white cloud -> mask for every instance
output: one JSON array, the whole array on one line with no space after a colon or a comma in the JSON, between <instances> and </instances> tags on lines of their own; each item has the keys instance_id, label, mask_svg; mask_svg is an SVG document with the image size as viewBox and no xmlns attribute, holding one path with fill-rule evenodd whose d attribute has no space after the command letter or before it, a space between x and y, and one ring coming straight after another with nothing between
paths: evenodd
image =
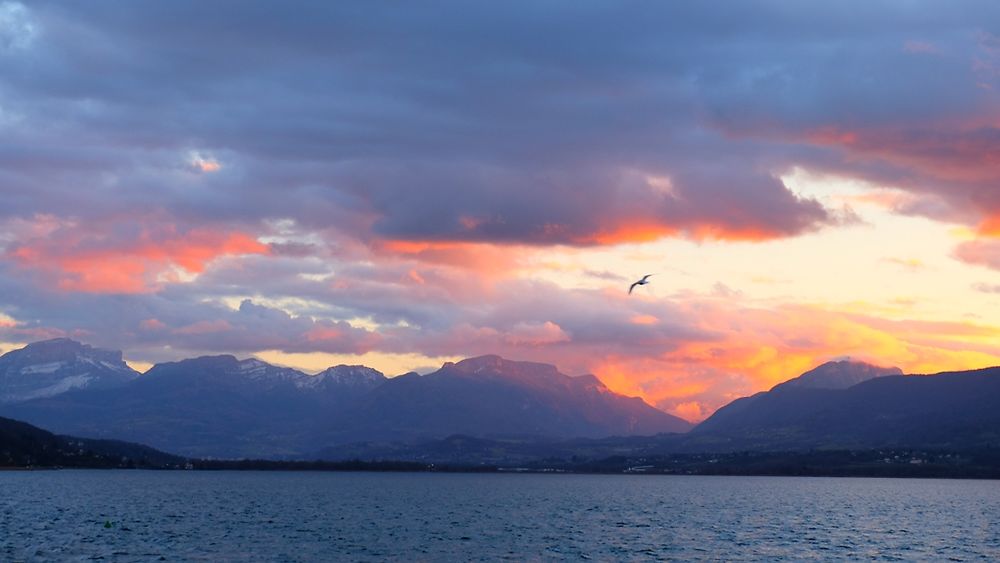
<instances>
[{"instance_id":1,"label":"white cloud","mask_svg":"<svg viewBox=\"0 0 1000 563\"><path fill-rule=\"evenodd\" d=\"M37 35L37 27L24 5L16 2L1 2L0 7L0 52L9 50L24 49L29 47Z\"/></svg>"},{"instance_id":2,"label":"white cloud","mask_svg":"<svg viewBox=\"0 0 1000 563\"><path fill-rule=\"evenodd\" d=\"M214 173L220 171L222 167L218 160L211 156L196 152L191 152L189 160L189 165L193 171L201 173Z\"/></svg>"},{"instance_id":3,"label":"white cloud","mask_svg":"<svg viewBox=\"0 0 1000 563\"><path fill-rule=\"evenodd\" d=\"M518 322L504 337L505 341L513 345L541 346L570 341L569 335L557 324L550 321L545 321L544 323L532 322Z\"/></svg>"}]
</instances>

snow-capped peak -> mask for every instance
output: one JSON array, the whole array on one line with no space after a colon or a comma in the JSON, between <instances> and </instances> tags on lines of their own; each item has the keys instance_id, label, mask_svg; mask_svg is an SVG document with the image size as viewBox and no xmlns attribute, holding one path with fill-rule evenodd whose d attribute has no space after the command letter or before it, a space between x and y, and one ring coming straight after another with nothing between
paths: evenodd
<instances>
[{"instance_id":1,"label":"snow-capped peak","mask_svg":"<svg viewBox=\"0 0 1000 563\"><path fill-rule=\"evenodd\" d=\"M329 368L310 378L306 385L311 387L326 386L330 385L360 389L370 389L379 385L388 379L380 371L361 365L337 365Z\"/></svg>"},{"instance_id":2,"label":"snow-capped peak","mask_svg":"<svg viewBox=\"0 0 1000 563\"><path fill-rule=\"evenodd\" d=\"M250 379L257 380L280 381L291 381L295 382L308 376L300 371L290 368L276 366L255 358L248 358L238 362L237 366L239 373Z\"/></svg>"},{"instance_id":3,"label":"snow-capped peak","mask_svg":"<svg viewBox=\"0 0 1000 563\"><path fill-rule=\"evenodd\" d=\"M0 403L18 402L36 398L54 396L71 390L101 387L112 387L125 384L139 375L124 362L121 352L97 348L64 338L59 338L31 344L0 356Z\"/></svg>"}]
</instances>

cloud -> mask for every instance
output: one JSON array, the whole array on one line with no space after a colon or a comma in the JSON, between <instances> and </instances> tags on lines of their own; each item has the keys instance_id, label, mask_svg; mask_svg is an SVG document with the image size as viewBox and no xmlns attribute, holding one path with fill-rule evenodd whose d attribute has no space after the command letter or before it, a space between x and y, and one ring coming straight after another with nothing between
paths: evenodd
<instances>
[{"instance_id":1,"label":"cloud","mask_svg":"<svg viewBox=\"0 0 1000 563\"><path fill-rule=\"evenodd\" d=\"M987 293L1000 293L1000 284L977 283L973 285L973 289L980 292Z\"/></svg>"},{"instance_id":2,"label":"cloud","mask_svg":"<svg viewBox=\"0 0 1000 563\"><path fill-rule=\"evenodd\" d=\"M550 321L539 322L521 322L514 325L504 336L505 341L516 346L544 346L564 342L568 342L572 339L559 325Z\"/></svg>"},{"instance_id":3,"label":"cloud","mask_svg":"<svg viewBox=\"0 0 1000 563\"><path fill-rule=\"evenodd\" d=\"M954 251L954 256L961 261L971 264L983 266L996 270L1000 270L1000 239L990 238L992 239L980 239L967 241L959 244Z\"/></svg>"},{"instance_id":4,"label":"cloud","mask_svg":"<svg viewBox=\"0 0 1000 563\"><path fill-rule=\"evenodd\" d=\"M989 159L996 137L990 117L995 101L977 87L971 60L988 69L996 51L993 37L977 30L997 9L987 3L967 2L962 14L936 9L917 15L892 4L873 8L860 3L809 11L774 3L749 4L724 18L700 6L660 6L638 11L589 5L533 7L529 21L519 6L464 6L445 2L447 17L431 18L419 10L354 9L313 3L277 18L265 3L228 4L134 2L128 9L99 3L85 9L71 2L48 2L29 12L20 4L6 2L6 11L46 31L44 50L0 63L4 79L0 106L22 117L3 132L0 180L12 197L2 213L85 217L152 206L189 221L250 223L292 217L308 229L338 228L369 244L383 241L593 246L680 236L698 240L767 240L798 235L841 223L837 213L791 192L777 178L792 165L832 169L944 198L968 217L998 208L985 186L997 176ZM867 13L886 27L860 26L850 11ZM593 29L616 28L603 33L601 55L592 54ZM930 47L941 51L938 57L913 57ZM809 33L775 34L791 28Z\"/></svg>"},{"instance_id":5,"label":"cloud","mask_svg":"<svg viewBox=\"0 0 1000 563\"><path fill-rule=\"evenodd\" d=\"M41 217L38 224L24 230L38 235L13 241L5 250L5 256L24 270L42 275L61 290L100 293L137 293L153 291L164 281L176 279L179 272L189 274L200 274L208 263L220 257L253 254L266 254L269 248L250 235L238 232L221 232L201 227L184 229L155 215L142 218L122 220L95 225L81 221L57 221L47 217Z\"/></svg>"},{"instance_id":6,"label":"cloud","mask_svg":"<svg viewBox=\"0 0 1000 563\"><path fill-rule=\"evenodd\" d=\"M650 403L687 419L695 412L694 405L706 416L731 400L751 394L797 376L822 362L846 356L883 365L896 365L911 373L931 373L945 369L968 369L997 364L1000 359L1000 350L995 344L1000 328L956 322L942 323L925 323L918 321L888 321L870 316L845 314L813 306L782 306L773 308L737 307L734 311L731 304L699 302L692 304L686 320L715 328L715 337L709 340L694 338L676 341L673 346L646 353L610 353L599 359L593 359L590 369L611 387L621 392L644 397Z\"/></svg>"},{"instance_id":7,"label":"cloud","mask_svg":"<svg viewBox=\"0 0 1000 563\"><path fill-rule=\"evenodd\" d=\"M708 414L729 401L794 377L828 358L851 356L919 372L982 366L1000 361L1000 328L959 322L886 321L873 316L844 313L812 305L755 304L746 296L713 290L658 301L628 299L623 290L566 289L551 283L514 277L449 289L471 277L456 266L424 266L424 285L409 279L410 261L386 262L374 270L334 260L332 277L303 278L299 275L313 259L253 255L238 261L214 261L195 282L166 286L156 293L124 295L76 293L39 294L37 288L6 275L0 276L0 308L11 320L0 328L0 341L22 341L57 335L75 335L94 344L125 349L131 358L150 362L204 353L252 353L270 349L292 354L312 352L466 357L495 352L509 358L553 363L569 374L594 373L614 390L639 397L678 415ZM100 314L113 308L117 315Z\"/></svg>"},{"instance_id":8,"label":"cloud","mask_svg":"<svg viewBox=\"0 0 1000 563\"><path fill-rule=\"evenodd\" d=\"M388 18L378 10L346 11L317 4L277 19L259 4L241 4L239 21L220 42L217 25L232 18L232 10L177 2L167 11L141 3L127 10L52 3L38 13L51 30L46 51L31 61L10 61L4 104L27 117L7 135L13 145L0 158L11 172L31 172L8 180L12 190L31 194L8 212L83 216L96 211L93 200L121 208L150 203L184 218L258 220L291 216L315 229L339 220L343 227L363 226L358 237L408 241L599 245L680 236L701 240L759 240L798 235L834 222L820 204L791 194L755 151L710 130L693 118L700 100L684 87L698 67L672 64L663 75L659 56L636 56L630 46L633 32L652 39L663 34L643 18L584 10L584 20L563 29L564 44L529 34L519 49L508 50L510 32L520 29L519 10L497 7L457 10L449 19L480 38L471 44L446 21L434 21L415 11ZM588 19L608 16L620 21L624 30L609 37L604 60L585 57L578 48L590 42ZM178 153L190 153L188 170L200 172L197 179L177 175ZM65 185L71 175L90 184L86 201ZM112 80L93 81L88 61L100 61ZM538 9L539 22L565 22L560 10ZM12 153L14 145L41 147L30 155ZM166 21L192 22L166 34ZM672 22L674 13L654 13L655 21ZM38 121L58 125L39 129ZM329 33L315 33L319 22Z\"/></svg>"},{"instance_id":9,"label":"cloud","mask_svg":"<svg viewBox=\"0 0 1000 563\"><path fill-rule=\"evenodd\" d=\"M909 271L914 272L926 269L927 265L922 260L915 258L886 257L881 260L887 263L895 265Z\"/></svg>"},{"instance_id":10,"label":"cloud","mask_svg":"<svg viewBox=\"0 0 1000 563\"><path fill-rule=\"evenodd\" d=\"M673 410L676 415L684 419L691 421L700 421L706 419L709 413L705 413L702 406L697 402L693 401L691 402L681 403L674 405Z\"/></svg>"},{"instance_id":11,"label":"cloud","mask_svg":"<svg viewBox=\"0 0 1000 563\"><path fill-rule=\"evenodd\" d=\"M37 36L38 30L29 12L24 5L18 2L5 1L0 3L0 57L5 51L9 52L28 48Z\"/></svg>"},{"instance_id":12,"label":"cloud","mask_svg":"<svg viewBox=\"0 0 1000 563\"><path fill-rule=\"evenodd\" d=\"M217 333L224 333L232 330L233 326L229 322L220 319L212 321L200 321L175 329L173 332L178 335L203 335ZM145 321L139 325L147 329L150 325Z\"/></svg>"},{"instance_id":13,"label":"cloud","mask_svg":"<svg viewBox=\"0 0 1000 563\"><path fill-rule=\"evenodd\" d=\"M153 318L149 318L141 321L139 324L140 329L146 331L161 331L166 329L167 325L161 321L157 319Z\"/></svg>"},{"instance_id":14,"label":"cloud","mask_svg":"<svg viewBox=\"0 0 1000 563\"><path fill-rule=\"evenodd\" d=\"M196 152L191 155L189 161L189 165L193 171L201 173L214 173L219 171L222 169L222 165L214 158L210 156L205 156Z\"/></svg>"},{"instance_id":15,"label":"cloud","mask_svg":"<svg viewBox=\"0 0 1000 563\"><path fill-rule=\"evenodd\" d=\"M582 272L587 276L598 279L616 282L619 283L627 282L627 277L617 273L606 270L596 270L586 269Z\"/></svg>"},{"instance_id":16,"label":"cloud","mask_svg":"<svg viewBox=\"0 0 1000 563\"><path fill-rule=\"evenodd\" d=\"M780 179L795 168L866 181L873 188L856 199L899 213L969 226L980 237L955 248L958 260L1000 269L995 241L1000 217L997 42L982 23L1000 20L1000 5L972 0L914 10L897 3L846 2L817 6L786 2L750 2L719 9L693 2L646 5L433 2L418 8L314 2L281 11L264 1L0 2L0 312L0 339L20 341L74 334L96 344L125 348L148 362L198 352L377 353L451 357L490 353L551 362L572 373L595 372L617 390L633 393L684 416L702 416L727 400L768 386L838 354L877 356L913 369L977 365L997 356L981 334L950 327L888 325L811 306L761 304L732 290L738 280L674 299L623 299L623 291L566 288L538 280L534 258L541 252L678 238L700 242L762 242L842 227L851 215L790 190ZM599 267L585 277L632 282Z\"/></svg>"}]
</instances>

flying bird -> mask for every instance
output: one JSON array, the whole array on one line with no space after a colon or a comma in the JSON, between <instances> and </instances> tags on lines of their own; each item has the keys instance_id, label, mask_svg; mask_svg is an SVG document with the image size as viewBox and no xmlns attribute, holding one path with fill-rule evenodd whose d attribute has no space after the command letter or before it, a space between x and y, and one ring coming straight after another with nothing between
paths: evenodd
<instances>
[{"instance_id":1,"label":"flying bird","mask_svg":"<svg viewBox=\"0 0 1000 563\"><path fill-rule=\"evenodd\" d=\"M645 285L649 283L648 278L655 274L646 274L640 280L633 283L629 288L628 294L631 294L634 288L638 285Z\"/></svg>"}]
</instances>

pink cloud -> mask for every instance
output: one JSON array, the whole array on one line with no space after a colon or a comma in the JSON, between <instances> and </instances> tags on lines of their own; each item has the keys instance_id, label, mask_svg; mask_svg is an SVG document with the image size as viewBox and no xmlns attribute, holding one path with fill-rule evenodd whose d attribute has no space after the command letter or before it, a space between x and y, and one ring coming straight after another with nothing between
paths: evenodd
<instances>
[{"instance_id":1,"label":"pink cloud","mask_svg":"<svg viewBox=\"0 0 1000 563\"><path fill-rule=\"evenodd\" d=\"M517 346L542 346L571 341L570 336L557 324L550 321L539 322L519 322L502 336L507 343Z\"/></svg>"},{"instance_id":2,"label":"pink cloud","mask_svg":"<svg viewBox=\"0 0 1000 563\"><path fill-rule=\"evenodd\" d=\"M992 238L987 239L980 239L964 242L958 245L954 251L954 256L961 261L990 268L996 270L1000 270L1000 239Z\"/></svg>"},{"instance_id":3,"label":"pink cloud","mask_svg":"<svg viewBox=\"0 0 1000 563\"><path fill-rule=\"evenodd\" d=\"M252 254L268 254L268 247L249 234L204 227L182 229L160 216L149 216L141 219L118 219L102 223L88 223L64 221L54 228L52 218L41 218L37 232L42 234L18 239L6 250L6 256L23 269L41 274L51 285L63 291L97 293L140 293L154 291L173 276L175 267L192 275L203 272L206 266L219 257Z\"/></svg>"},{"instance_id":4,"label":"pink cloud","mask_svg":"<svg viewBox=\"0 0 1000 563\"><path fill-rule=\"evenodd\" d=\"M522 265L522 248L484 243L427 241L392 240L375 241L372 247L376 255L383 257L392 257L426 263L475 270L483 274L495 274L514 271ZM421 283L422 275L418 272L414 271L407 274L412 280Z\"/></svg>"},{"instance_id":5,"label":"pink cloud","mask_svg":"<svg viewBox=\"0 0 1000 563\"><path fill-rule=\"evenodd\" d=\"M161 321L155 318L148 318L150 319L145 319L140 322L140 328L145 331L152 331L152 332L165 330L167 327L167 325Z\"/></svg>"}]
</instances>

